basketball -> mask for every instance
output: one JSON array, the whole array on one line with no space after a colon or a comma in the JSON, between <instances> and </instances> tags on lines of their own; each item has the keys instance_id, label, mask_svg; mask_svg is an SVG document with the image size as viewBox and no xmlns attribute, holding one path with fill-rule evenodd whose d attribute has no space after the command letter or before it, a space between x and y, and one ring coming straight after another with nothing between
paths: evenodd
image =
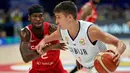
<instances>
[{"instance_id":1,"label":"basketball","mask_svg":"<svg viewBox=\"0 0 130 73\"><path fill-rule=\"evenodd\" d=\"M98 72L99 73L111 73L115 71L118 66L118 65L115 64L119 61L118 60L114 62L113 63L113 58L114 54L111 52L101 52L97 55L96 55L94 63L95 68Z\"/></svg>"}]
</instances>

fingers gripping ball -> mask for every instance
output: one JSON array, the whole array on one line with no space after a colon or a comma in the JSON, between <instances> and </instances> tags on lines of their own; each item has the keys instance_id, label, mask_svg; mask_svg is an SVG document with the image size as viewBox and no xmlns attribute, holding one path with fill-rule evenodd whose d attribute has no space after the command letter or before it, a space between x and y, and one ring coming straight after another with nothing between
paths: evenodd
<instances>
[{"instance_id":1,"label":"fingers gripping ball","mask_svg":"<svg viewBox=\"0 0 130 73\"><path fill-rule=\"evenodd\" d=\"M97 55L96 55L94 63L95 68L98 72L99 73L113 73L119 65L120 64L116 65L116 63L120 60L118 60L114 62L113 63L113 58L114 54L111 52L101 52Z\"/></svg>"}]
</instances>

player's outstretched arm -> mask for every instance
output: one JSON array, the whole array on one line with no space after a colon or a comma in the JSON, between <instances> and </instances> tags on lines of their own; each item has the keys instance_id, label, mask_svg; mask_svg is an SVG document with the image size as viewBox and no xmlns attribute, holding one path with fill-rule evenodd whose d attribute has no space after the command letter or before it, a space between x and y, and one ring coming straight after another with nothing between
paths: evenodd
<instances>
[{"instance_id":1,"label":"player's outstretched arm","mask_svg":"<svg viewBox=\"0 0 130 73\"><path fill-rule=\"evenodd\" d=\"M50 44L46 45L43 49L42 47L43 52L46 52L50 50L66 50L68 48L64 46L66 46L65 43L58 43L56 44Z\"/></svg>"},{"instance_id":2,"label":"player's outstretched arm","mask_svg":"<svg viewBox=\"0 0 130 73\"><path fill-rule=\"evenodd\" d=\"M46 45L46 43L56 40L60 40L60 34L59 27L56 31L49 35L43 38L40 42L35 48L39 54L43 54L44 52L42 51L42 47L43 49Z\"/></svg>"},{"instance_id":3,"label":"player's outstretched arm","mask_svg":"<svg viewBox=\"0 0 130 73\"><path fill-rule=\"evenodd\" d=\"M120 40L114 36L108 33L106 33L100 30L99 27L98 27L94 25L90 26L90 27L88 31L88 34L91 40L92 41L99 40L105 43L114 45L116 48L117 49L112 49L113 53L114 51L115 57L113 61L117 61L115 60L119 59L120 55L125 51L126 47L126 45Z\"/></svg>"}]
</instances>

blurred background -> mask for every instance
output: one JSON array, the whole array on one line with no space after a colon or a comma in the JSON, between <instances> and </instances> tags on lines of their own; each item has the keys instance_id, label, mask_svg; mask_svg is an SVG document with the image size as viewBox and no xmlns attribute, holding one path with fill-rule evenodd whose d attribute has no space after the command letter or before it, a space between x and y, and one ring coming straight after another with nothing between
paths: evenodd
<instances>
[{"instance_id":1,"label":"blurred background","mask_svg":"<svg viewBox=\"0 0 130 73\"><path fill-rule=\"evenodd\" d=\"M28 7L33 4L39 4L43 6L45 10L45 15L44 13L45 19L45 21L47 21L51 23L55 23L54 18L53 10L55 6L55 5L64 0L2 0L0 3L0 73L27 73L28 70L30 66L30 63L23 63L19 50L19 45L20 39L18 35L18 31L20 31L20 29L29 24L28 19L27 21L28 11ZM130 53L129 55L130 49L130 39L129 41L130 35L130 28L127 24L127 23L130 19L130 1L128 0L101 0L101 2L102 3L98 4L97 9L98 15L99 15L97 20L96 23L103 31L110 33L116 36L122 40L123 41L124 41L127 46L127 49L121 58L121 62L120 66L117 70L117 73L130 73ZM61 51L61 57L64 67L69 71L74 68L75 64L75 60L68 51ZM89 1L87 0L71 0L71 1L75 2L78 7L78 9L80 9L82 5ZM67 58L69 57L64 56L64 54L68 55L73 59ZM82 71L78 73L83 73L84 70L82 70ZM110 46L108 45L109 48L113 48Z\"/></svg>"}]
</instances>

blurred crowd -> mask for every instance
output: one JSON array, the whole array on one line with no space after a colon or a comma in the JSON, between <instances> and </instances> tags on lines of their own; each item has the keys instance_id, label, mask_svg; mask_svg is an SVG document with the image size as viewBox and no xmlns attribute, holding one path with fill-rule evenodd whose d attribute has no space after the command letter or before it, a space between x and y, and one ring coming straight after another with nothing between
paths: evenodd
<instances>
[{"instance_id":1,"label":"blurred crowd","mask_svg":"<svg viewBox=\"0 0 130 73\"><path fill-rule=\"evenodd\" d=\"M108 20L106 19L113 20L121 19L126 20L130 20L130 5L127 5L127 4L123 6L119 6L119 5L114 6L110 4L105 4L103 5L99 5L97 9L98 9L98 13L99 15L98 20Z\"/></svg>"},{"instance_id":2,"label":"blurred crowd","mask_svg":"<svg viewBox=\"0 0 130 73\"><path fill-rule=\"evenodd\" d=\"M2 9L0 9L0 37L15 36L19 35L18 34L18 30L19 32L20 30L25 24L24 22L28 22L27 18L27 14L26 16L26 20L23 20L23 13L24 12L20 11L21 10L17 7L9 10L7 11L9 12L6 12ZM112 20L116 20L120 19L125 20L130 20L130 5L126 5L123 7L116 5L118 6L114 6L110 4L105 4L101 5L98 5L97 9L98 11L99 16L98 19L99 21L104 20L109 20L107 19ZM53 23L54 23L54 17L47 12L44 13L45 21L47 21Z\"/></svg>"},{"instance_id":3,"label":"blurred crowd","mask_svg":"<svg viewBox=\"0 0 130 73\"><path fill-rule=\"evenodd\" d=\"M0 37L5 37L9 35L10 36L14 36L19 34L15 32L19 31L22 27L22 12L18 9L20 8L14 8L16 9L11 9L7 12L3 11L5 10L0 9ZM14 34L10 34L13 33L14 32ZM7 33L8 32L10 33Z\"/></svg>"}]
</instances>

